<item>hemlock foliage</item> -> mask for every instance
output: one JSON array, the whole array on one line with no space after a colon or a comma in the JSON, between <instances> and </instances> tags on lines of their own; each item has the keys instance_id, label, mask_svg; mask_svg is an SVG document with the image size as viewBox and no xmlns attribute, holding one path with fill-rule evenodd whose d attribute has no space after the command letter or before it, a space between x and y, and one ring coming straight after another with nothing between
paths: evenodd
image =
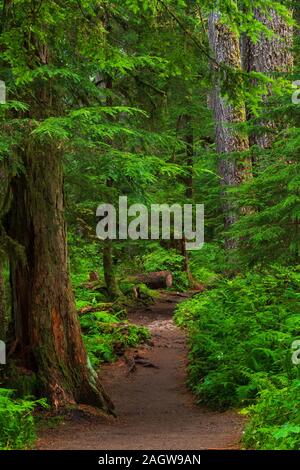
<instances>
[{"instance_id":1,"label":"hemlock foliage","mask_svg":"<svg viewBox=\"0 0 300 470\"><path fill-rule=\"evenodd\" d=\"M299 5L295 1L171 0L78 0L30 2L0 0L0 79L6 82L7 102L0 105L0 336L10 345L17 344L12 370L29 371L47 379L37 381L34 392L52 402L45 363L33 347L32 324L46 332L47 345L69 335L54 335L49 312L57 312L63 329L68 327L62 321L69 315L78 334L76 347L60 344L62 351L81 350L89 367L97 368L150 338L147 330L127 321L127 307L150 304L159 294L132 280L135 275L166 270L172 271L174 291L205 290L179 306L176 313L177 324L188 331L190 354L188 383L200 402L218 409L239 408L248 416L243 445L259 449L300 449L300 414L298 410L299 366L292 364L292 342L300 338L299 297L300 107L292 102L292 81L299 79ZM119 240L104 243L96 239L96 207L103 202L117 204L119 195L128 196L128 204L205 204L205 248L187 254L178 240ZM32 447L35 437L34 408L45 401L14 398L12 383L2 367L0 397L0 449L16 449ZM52 268L45 266L41 276L35 276L37 265L41 270L44 247L60 249L65 265L61 267L66 282L69 268L75 302L67 286L53 277L56 256L51 254ZM40 278L44 288L62 289L60 298L71 299L66 313L46 295L38 299L39 313L28 311L36 302L26 299L26 292L41 292ZM62 380L68 395L78 402L72 377L81 374L74 370ZM15 214L19 206L26 219L17 224ZM68 259L65 255L65 220L68 226ZM14 324L30 338L19 338ZM60 248L55 240L56 234L63 234ZM140 299L134 297L134 288L139 287ZM65 367L56 367L56 372L64 373Z\"/></svg>"}]
</instances>

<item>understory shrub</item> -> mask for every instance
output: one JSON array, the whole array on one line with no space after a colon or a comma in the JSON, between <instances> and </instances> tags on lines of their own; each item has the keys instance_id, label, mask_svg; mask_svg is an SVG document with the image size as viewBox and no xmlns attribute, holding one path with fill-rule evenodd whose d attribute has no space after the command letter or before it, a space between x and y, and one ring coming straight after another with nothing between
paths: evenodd
<instances>
[{"instance_id":1,"label":"understory shrub","mask_svg":"<svg viewBox=\"0 0 300 470\"><path fill-rule=\"evenodd\" d=\"M83 332L83 337L91 363L96 368L101 362L111 362L117 359L118 356L124 353L127 348L134 347L150 338L150 332L144 327L139 326L122 319L117 315L103 311L86 314L81 316L80 321Z\"/></svg>"},{"instance_id":2,"label":"understory shrub","mask_svg":"<svg viewBox=\"0 0 300 470\"><path fill-rule=\"evenodd\" d=\"M0 450L14 450L31 448L36 438L36 432L33 414L35 407L39 405L45 407L46 403L45 400L17 399L13 399L14 390L0 388Z\"/></svg>"},{"instance_id":3,"label":"understory shrub","mask_svg":"<svg viewBox=\"0 0 300 470\"><path fill-rule=\"evenodd\" d=\"M221 278L223 274L227 267L225 253L224 249L217 244L211 243L205 243L201 250L196 250L189 252L190 267L191 273L194 279L198 282L207 286L212 286L216 284Z\"/></svg>"},{"instance_id":4,"label":"understory shrub","mask_svg":"<svg viewBox=\"0 0 300 470\"><path fill-rule=\"evenodd\" d=\"M298 405L300 392L300 379L291 380L285 379L279 388L273 386L262 391L256 404L249 407L244 411L250 418L245 430L244 441L246 447L264 450L300 450L300 414Z\"/></svg>"},{"instance_id":5,"label":"understory shrub","mask_svg":"<svg viewBox=\"0 0 300 470\"><path fill-rule=\"evenodd\" d=\"M267 271L246 273L231 280L221 280L216 288L199 295L183 303L177 308L176 321L180 325L188 328L189 334L190 359L188 384L201 402L216 408L223 409L233 406L251 406L246 410L251 418L245 436L246 446L264 448L281 447L300 448L297 436L300 413L296 411L298 401L296 390L298 386L299 368L292 363L292 343L300 338L300 268L288 269L281 266L273 266Z\"/></svg>"}]
</instances>

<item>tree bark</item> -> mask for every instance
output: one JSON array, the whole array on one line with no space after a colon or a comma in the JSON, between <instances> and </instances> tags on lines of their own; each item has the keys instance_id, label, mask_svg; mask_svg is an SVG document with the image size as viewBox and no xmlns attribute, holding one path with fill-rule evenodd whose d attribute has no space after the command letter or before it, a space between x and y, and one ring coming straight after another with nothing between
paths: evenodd
<instances>
[{"instance_id":1,"label":"tree bark","mask_svg":"<svg viewBox=\"0 0 300 470\"><path fill-rule=\"evenodd\" d=\"M104 241L103 252L103 265L105 282L109 297L112 299L116 299L117 297L121 296L121 292L119 288L113 264L113 240L108 239ZM111 77L107 75L103 83L106 89L112 91L113 86L113 82ZM110 200L109 202L112 203L111 194L113 190L113 181L109 178L106 183L106 184L109 189L108 196ZM106 107L112 107L113 103L111 95L106 96ZM111 30L107 17L107 30L110 31ZM108 139L108 144L113 145L112 139ZM111 116L111 122L113 119Z\"/></svg>"},{"instance_id":2,"label":"tree bark","mask_svg":"<svg viewBox=\"0 0 300 470\"><path fill-rule=\"evenodd\" d=\"M4 340L6 333L6 303L5 294L4 269L4 262L7 261L7 256L8 246L7 238L3 224L3 221L8 210L10 202L9 183L9 178L8 166L6 161L1 161L0 166L0 340Z\"/></svg>"},{"instance_id":3,"label":"tree bark","mask_svg":"<svg viewBox=\"0 0 300 470\"><path fill-rule=\"evenodd\" d=\"M250 72L253 71L269 74L276 72L285 72L291 69L293 62L293 58L291 49L293 42L293 30L292 26L287 25L286 21L274 10L270 10L267 18L266 14L255 8L255 18L275 34L270 38L261 33L260 39L255 43L246 37L243 54L243 63L246 70Z\"/></svg>"},{"instance_id":4,"label":"tree bark","mask_svg":"<svg viewBox=\"0 0 300 470\"><path fill-rule=\"evenodd\" d=\"M222 21L219 13L215 12L210 15L209 22L209 41L214 57L213 67L216 84L212 94L212 106L214 117L216 124L216 143L217 151L220 155L219 172L221 179L221 183L224 187L229 187L236 186L251 177L251 162L247 159L241 162L229 155L235 152L243 152L249 148L249 144L248 137L243 135L235 129L236 125L240 124L246 121L246 113L244 103L230 103L222 93L220 77L220 70L223 68L222 72L226 74L226 67L230 66L234 70L241 71L241 58L239 40L238 36L230 30ZM225 223L225 229L229 228L236 220L238 216L237 210L223 191L223 208ZM226 240L227 249L235 247L236 242L232 240Z\"/></svg>"},{"instance_id":5,"label":"tree bark","mask_svg":"<svg viewBox=\"0 0 300 470\"><path fill-rule=\"evenodd\" d=\"M192 122L192 117L186 113L185 115L181 116L182 125L184 134L184 139L186 147L186 159L185 163L187 167L187 173L184 178L186 189L186 195L187 199L192 199L193 195L193 172L194 150L194 136Z\"/></svg>"},{"instance_id":6,"label":"tree bark","mask_svg":"<svg viewBox=\"0 0 300 470\"><path fill-rule=\"evenodd\" d=\"M4 341L5 339L6 328L5 307L5 289L3 272L3 268L1 262L0 263L0 340Z\"/></svg>"},{"instance_id":7,"label":"tree bark","mask_svg":"<svg viewBox=\"0 0 300 470\"><path fill-rule=\"evenodd\" d=\"M292 68L293 62L292 50L293 38L293 28L287 24L285 20L275 10L270 10L268 15L255 8L255 18L274 33L273 37L269 38L265 34L261 34L260 38L257 42L253 42L250 38L243 38L242 44L243 56L243 67L248 72L260 72L271 76L275 73L283 73L287 72ZM265 149L270 147L273 141L273 137L271 133L267 132L253 132L250 137L250 145L257 145L261 148ZM274 122L268 121L261 121L258 125L271 128L275 126ZM264 101L267 105L268 96L264 96Z\"/></svg>"},{"instance_id":8,"label":"tree bark","mask_svg":"<svg viewBox=\"0 0 300 470\"><path fill-rule=\"evenodd\" d=\"M103 250L103 265L105 282L109 298L115 299L121 295L121 292L118 285L113 264L113 241L108 239L104 241Z\"/></svg>"},{"instance_id":9,"label":"tree bark","mask_svg":"<svg viewBox=\"0 0 300 470\"><path fill-rule=\"evenodd\" d=\"M138 275L134 277L134 280L140 283L144 284L150 288L154 289L167 288L171 287L173 283L173 276L171 272L169 271L162 271L158 272L154 272L145 274Z\"/></svg>"},{"instance_id":10,"label":"tree bark","mask_svg":"<svg viewBox=\"0 0 300 470\"><path fill-rule=\"evenodd\" d=\"M75 403L82 403L98 406L107 411L111 410L111 403L102 389L97 376L89 363L82 339L81 331L69 279L65 221L64 213L63 177L61 156L55 147L49 145L31 142L27 143L22 157L26 173L13 179L12 184L14 199L10 214L9 232L11 237L24 248L24 259L14 256L10 257L15 332L24 365L37 373L40 384L40 393L47 396L55 408Z\"/></svg>"}]
</instances>

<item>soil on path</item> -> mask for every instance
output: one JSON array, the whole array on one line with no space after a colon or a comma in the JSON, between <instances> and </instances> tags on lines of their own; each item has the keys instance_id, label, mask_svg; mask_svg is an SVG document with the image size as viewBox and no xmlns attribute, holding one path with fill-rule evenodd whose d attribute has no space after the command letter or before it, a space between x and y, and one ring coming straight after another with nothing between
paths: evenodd
<instances>
[{"instance_id":1,"label":"soil on path","mask_svg":"<svg viewBox=\"0 0 300 470\"><path fill-rule=\"evenodd\" d=\"M152 333L152 343L144 346L127 354L127 358L135 354L139 357L136 370L130 371L130 361L121 358L118 362L103 367L101 375L103 384L115 404L118 418L107 418L103 416L88 416L80 411L54 429L45 429L40 433L37 448L42 449L133 450L167 450L238 449L244 422L243 418L233 411L222 413L215 412L196 405L194 397L185 387L186 377L187 353L185 335L172 321L172 314L176 303L183 299L174 295L163 295L162 299L151 307L131 312L128 318L134 323L148 326Z\"/></svg>"}]
</instances>

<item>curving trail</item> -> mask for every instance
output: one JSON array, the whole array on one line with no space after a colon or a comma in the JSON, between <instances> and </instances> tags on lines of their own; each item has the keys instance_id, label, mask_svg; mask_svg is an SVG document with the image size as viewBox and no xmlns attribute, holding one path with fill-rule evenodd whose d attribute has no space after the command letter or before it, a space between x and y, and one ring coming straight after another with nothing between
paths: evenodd
<instances>
[{"instance_id":1,"label":"curving trail","mask_svg":"<svg viewBox=\"0 0 300 470\"><path fill-rule=\"evenodd\" d=\"M127 354L127 363L123 358L114 364L105 366L102 370L102 382L115 404L118 418L108 418L101 416L93 416L78 412L73 414L71 418L53 429L44 429L40 434L37 449L70 449L123 450L127 449L146 450L168 450L238 449L244 422L243 418L233 411L222 413L214 412L197 406L192 395L185 387L187 354L184 333L175 326L172 320L172 315L175 305L180 300L174 295L164 294L161 300L152 307L131 312L129 317L132 322L148 326L153 333L152 344L144 346L138 350ZM129 372L133 362L129 359L133 354L138 355L137 369Z\"/></svg>"}]
</instances>

